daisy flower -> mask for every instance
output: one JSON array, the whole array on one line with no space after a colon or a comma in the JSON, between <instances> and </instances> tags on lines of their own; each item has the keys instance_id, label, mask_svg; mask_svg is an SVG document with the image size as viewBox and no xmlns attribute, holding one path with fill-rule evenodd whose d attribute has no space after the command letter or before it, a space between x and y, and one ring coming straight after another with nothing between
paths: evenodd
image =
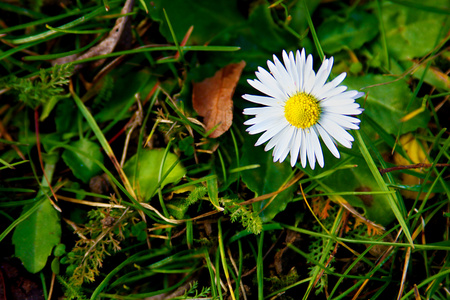
<instances>
[{"instance_id":1,"label":"daisy flower","mask_svg":"<svg viewBox=\"0 0 450 300\"><path fill-rule=\"evenodd\" d=\"M341 74L331 81L326 83L331 71L333 63L333 57L324 60L316 75L313 69L313 59L311 54L306 57L305 50L301 51L297 50L295 57L293 51L288 54L284 50L282 55L284 64L274 55L273 60L267 62L270 72L260 67L256 73L257 80L247 80L250 85L268 96L252 95L247 94L242 96L245 100L265 106L244 109L243 113L255 117L246 121L244 125L252 125L245 130L252 134L256 134L264 132L259 138L255 146L268 142L264 150L268 151L273 148L273 161L283 162L290 152L290 162L293 167L299 158L304 169L308 163L313 170L317 159L319 166L324 167L324 158L319 137L335 157L339 158L340 154L336 146L337 142L345 147L351 148L354 138L346 131L352 129L359 129L360 120L353 116L361 114L363 110L354 100L361 97L365 94L354 90L348 91L346 86L338 85L346 78L346 73Z\"/></svg>"}]
</instances>

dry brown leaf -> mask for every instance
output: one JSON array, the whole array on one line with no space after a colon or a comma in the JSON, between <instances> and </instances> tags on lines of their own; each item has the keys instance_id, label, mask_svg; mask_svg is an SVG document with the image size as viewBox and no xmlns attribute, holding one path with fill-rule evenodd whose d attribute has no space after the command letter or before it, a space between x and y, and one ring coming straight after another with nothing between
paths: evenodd
<instances>
[{"instance_id":1,"label":"dry brown leaf","mask_svg":"<svg viewBox=\"0 0 450 300\"><path fill-rule=\"evenodd\" d=\"M111 53L116 47L119 43L123 43L124 48L129 48L129 45L131 45L131 29L130 16L126 15L118 18L113 28L110 32L107 38L97 45L91 48L85 53L81 55L77 54L65 57L60 58L53 61L53 64L59 64L68 63L74 61L93 57L107 54ZM122 9L120 14L126 14L132 12L134 4L134 0L127 0ZM104 58L93 63L94 67L101 65L105 60ZM80 64L75 67L77 70L83 67L85 64Z\"/></svg>"},{"instance_id":2,"label":"dry brown leaf","mask_svg":"<svg viewBox=\"0 0 450 300\"><path fill-rule=\"evenodd\" d=\"M219 125L210 135L211 138L217 138L229 129L232 123L233 113L233 102L232 98L234 91L246 62L242 61L238 63L228 65L216 72L214 76L206 79L201 82L193 84L193 106L195 110L200 116L204 117L204 122L207 132L216 126Z\"/></svg>"}]
</instances>

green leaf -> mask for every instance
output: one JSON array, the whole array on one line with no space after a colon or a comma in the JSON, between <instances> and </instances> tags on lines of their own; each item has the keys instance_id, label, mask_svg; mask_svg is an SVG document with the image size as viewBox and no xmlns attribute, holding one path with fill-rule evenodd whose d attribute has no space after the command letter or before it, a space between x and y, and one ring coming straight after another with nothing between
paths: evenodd
<instances>
[{"instance_id":1,"label":"green leaf","mask_svg":"<svg viewBox=\"0 0 450 300\"><path fill-rule=\"evenodd\" d=\"M448 75L437 68L432 66L426 69L426 64L420 64L414 63L410 61L405 61L404 64L408 67L414 67L415 71L412 74L413 77L419 80L421 79L425 70L427 71L424 77L424 81L430 85L436 87L440 91L450 91L450 78Z\"/></svg>"},{"instance_id":2,"label":"green leaf","mask_svg":"<svg viewBox=\"0 0 450 300\"><path fill-rule=\"evenodd\" d=\"M60 272L60 261L59 257L55 257L52 261L51 264L51 268L52 272L58 275Z\"/></svg>"},{"instance_id":3,"label":"green leaf","mask_svg":"<svg viewBox=\"0 0 450 300\"><path fill-rule=\"evenodd\" d=\"M360 131L355 131L355 136L363 157L367 164L374 178L377 182L379 187L382 191L388 192L390 191L385 181L376 166L375 163L368 150L365 143L370 143L370 141L364 141L361 135ZM396 194L387 194L388 200L389 205L398 221L406 237L411 245L413 245L413 242L410 231L405 219L405 213L404 206L401 199L398 198Z\"/></svg>"},{"instance_id":4,"label":"green leaf","mask_svg":"<svg viewBox=\"0 0 450 300\"><path fill-rule=\"evenodd\" d=\"M179 220L184 218L185 215L189 208L189 205L187 205L185 199L175 199L166 204L166 207L171 216L172 216Z\"/></svg>"},{"instance_id":5,"label":"green leaf","mask_svg":"<svg viewBox=\"0 0 450 300\"><path fill-rule=\"evenodd\" d=\"M63 135L63 140L65 135L69 135L77 132L77 119L78 113L73 113L77 108L73 101L73 100L65 98L59 102L56 108L55 121L56 128L56 132Z\"/></svg>"},{"instance_id":6,"label":"green leaf","mask_svg":"<svg viewBox=\"0 0 450 300\"><path fill-rule=\"evenodd\" d=\"M211 202L216 209L221 210L222 210L219 204L219 200L218 195L219 191L218 190L218 182L217 177L213 177L215 178L212 178L207 181L207 185L208 195Z\"/></svg>"},{"instance_id":7,"label":"green leaf","mask_svg":"<svg viewBox=\"0 0 450 300\"><path fill-rule=\"evenodd\" d=\"M177 219L184 219L185 215L189 208L189 206L195 203L205 196L208 191L208 188L203 186L198 186L191 192L187 198L179 198L173 199L166 204L166 207L171 215Z\"/></svg>"},{"instance_id":8,"label":"green leaf","mask_svg":"<svg viewBox=\"0 0 450 300\"><path fill-rule=\"evenodd\" d=\"M251 41L262 48L278 55L281 53L281 49L285 49L292 45L289 41L293 37L288 32L278 27L275 23L272 17L270 8L265 2L260 5L255 7L251 13L246 27L251 29L242 33L247 36L248 36ZM253 61L254 59L249 60Z\"/></svg>"},{"instance_id":9,"label":"green leaf","mask_svg":"<svg viewBox=\"0 0 450 300\"><path fill-rule=\"evenodd\" d=\"M183 151L186 156L189 156L194 154L194 138L191 136L187 136L179 141L178 144L179 147L181 151Z\"/></svg>"},{"instance_id":10,"label":"green leaf","mask_svg":"<svg viewBox=\"0 0 450 300\"><path fill-rule=\"evenodd\" d=\"M131 227L131 233L136 237L138 241L145 241L147 238L147 230L146 232L147 226L145 222L139 222Z\"/></svg>"},{"instance_id":11,"label":"green leaf","mask_svg":"<svg viewBox=\"0 0 450 300\"><path fill-rule=\"evenodd\" d=\"M242 179L249 189L253 191L258 196L274 192L280 189L283 185L287 183L293 172L288 160L282 163L274 162L271 151L267 152L264 151L264 146L254 147L257 137L253 136L246 136L242 151L243 155L241 161L241 166L259 164L260 168L242 171ZM264 223L273 219L277 214L285 209L287 205L293 198L293 191L295 187L291 186L276 196L272 201L271 198L263 201L254 203L254 211L259 212L261 211L260 216ZM266 207L265 207L270 201L272 202Z\"/></svg>"},{"instance_id":12,"label":"green leaf","mask_svg":"<svg viewBox=\"0 0 450 300\"><path fill-rule=\"evenodd\" d=\"M350 163L358 165L357 167L348 169L348 168L339 170L321 180L324 192L330 193L336 193L336 196L331 196L332 199L339 201L338 197L340 192L362 192L366 193L375 192L374 194L354 195L348 195L342 196L345 200L355 208L360 207L365 211L365 217L370 220L378 224L385 226L394 220L395 216L390 208L387 194L375 193L380 191L379 185L373 176L365 161L361 158L353 157ZM341 159L346 158L344 153Z\"/></svg>"},{"instance_id":13,"label":"green leaf","mask_svg":"<svg viewBox=\"0 0 450 300\"><path fill-rule=\"evenodd\" d=\"M63 98L67 98L59 95L58 96L54 96L50 97L48 101L43 104L43 107L42 112L40 118L41 121L45 120L49 115L58 102Z\"/></svg>"},{"instance_id":14,"label":"green leaf","mask_svg":"<svg viewBox=\"0 0 450 300\"><path fill-rule=\"evenodd\" d=\"M156 82L155 78L148 69L144 69L138 72L133 71L128 69L124 70L121 69L113 73L114 77L113 82L112 96L102 100L106 103L102 103L103 108L95 116L95 120L99 123L112 120L116 122L126 117L126 115L130 113L129 109L136 101L135 94L140 93L143 95L147 95L153 87Z\"/></svg>"},{"instance_id":15,"label":"green leaf","mask_svg":"<svg viewBox=\"0 0 450 300\"><path fill-rule=\"evenodd\" d=\"M308 23L306 15L305 7L304 3L305 1L307 7L310 14L313 14L316 9L320 4L321 0L304 0L302 1L297 1L290 4L289 15L291 18L289 22L289 27L293 29L295 32L300 34L304 32L308 29Z\"/></svg>"},{"instance_id":16,"label":"green leaf","mask_svg":"<svg viewBox=\"0 0 450 300\"><path fill-rule=\"evenodd\" d=\"M13 244L15 245L15 255L20 258L24 266L29 272L34 273L38 272L43 269L46 264L48 257L51 255L53 247L60 243L61 233L61 228L58 214L53 207L49 200L45 200L40 205L38 209L31 215L17 226L12 237ZM32 206L28 205L24 207L23 213L25 212Z\"/></svg>"},{"instance_id":17,"label":"green leaf","mask_svg":"<svg viewBox=\"0 0 450 300\"><path fill-rule=\"evenodd\" d=\"M87 139L81 139L71 144L72 147L76 148L80 152L76 152L67 149L63 152L62 157L64 161L69 167L73 171L74 176L86 183L94 176L100 173L102 169L91 159L94 159L103 162L103 156L100 150L99 145ZM80 153L86 154L86 156Z\"/></svg>"},{"instance_id":18,"label":"green leaf","mask_svg":"<svg viewBox=\"0 0 450 300\"><path fill-rule=\"evenodd\" d=\"M230 27L235 27L244 21L236 6L236 0L232 1L228 0L206 1L184 0L154 0L149 8L149 12L153 20L161 23L160 32L168 41L173 42L173 39L164 15L163 8L166 12L178 42L181 41L191 26L195 26L189 40L189 44L204 44L225 31L228 31Z\"/></svg>"},{"instance_id":19,"label":"green leaf","mask_svg":"<svg viewBox=\"0 0 450 300\"><path fill-rule=\"evenodd\" d=\"M352 49L352 50L360 48L363 44L373 39L377 35L379 30L378 23L378 19L372 14L367 13L364 11L358 11L354 10L345 20L336 16L327 19L318 27L317 32L322 47L325 52L332 54L344 49Z\"/></svg>"},{"instance_id":20,"label":"green leaf","mask_svg":"<svg viewBox=\"0 0 450 300\"><path fill-rule=\"evenodd\" d=\"M400 60L405 60L423 56L432 51L435 46L437 41L445 36L450 28L450 22L444 22L448 15L435 13L419 8L424 2L421 0L410 0L411 7L399 5L388 1L383 1L382 12L382 18L386 32L386 40L390 54ZM437 0L428 2L438 9L448 7L448 0ZM415 3L418 7L412 7Z\"/></svg>"},{"instance_id":21,"label":"green leaf","mask_svg":"<svg viewBox=\"0 0 450 300\"><path fill-rule=\"evenodd\" d=\"M358 101L365 110L364 113L370 116L376 123L381 124L386 131L391 134L401 134L413 131L419 128L425 128L429 120L429 115L426 110L408 121L402 123L401 119L409 113L421 107L421 100L417 99L408 107L408 103L412 98L412 94L406 82L402 80L395 80L391 77L369 74L361 77L348 77L343 83L351 89L361 90L366 93L366 97L362 97ZM362 126L365 126L363 121Z\"/></svg>"},{"instance_id":22,"label":"green leaf","mask_svg":"<svg viewBox=\"0 0 450 300\"><path fill-rule=\"evenodd\" d=\"M137 155L135 155L127 161L123 169L130 182L138 192L141 198L146 201L150 199L157 191L159 187L163 188L167 184L178 182L186 173L186 171L179 161L177 156L172 153L168 153L164 161L164 149L144 150ZM159 183L160 167L164 163L162 170L161 177L162 181Z\"/></svg>"},{"instance_id":23,"label":"green leaf","mask_svg":"<svg viewBox=\"0 0 450 300\"><path fill-rule=\"evenodd\" d=\"M54 256L59 257L64 256L62 255L66 254L65 248L66 248L65 244L58 244L54 249Z\"/></svg>"}]
</instances>

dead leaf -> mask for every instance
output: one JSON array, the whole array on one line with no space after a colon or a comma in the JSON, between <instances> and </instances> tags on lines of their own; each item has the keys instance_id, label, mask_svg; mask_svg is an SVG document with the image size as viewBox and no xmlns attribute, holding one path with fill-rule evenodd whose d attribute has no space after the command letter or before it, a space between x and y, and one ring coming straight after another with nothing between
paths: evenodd
<instances>
[{"instance_id":1,"label":"dead leaf","mask_svg":"<svg viewBox=\"0 0 450 300\"><path fill-rule=\"evenodd\" d=\"M65 57L60 58L53 61L53 64L62 64L70 62L88 58L107 54L111 53L116 47L120 43L124 45L124 48L128 48L131 43L131 29L130 16L126 15L128 16L119 17L116 21L115 25L108 35L109 36L97 45L89 49L88 51L81 55L77 54ZM126 14L132 12L134 3L134 0L127 0L122 9L120 14ZM102 64L106 59L101 59L92 64L96 67ZM83 67L85 64L81 64L74 66L77 70Z\"/></svg>"},{"instance_id":2,"label":"dead leaf","mask_svg":"<svg viewBox=\"0 0 450 300\"><path fill-rule=\"evenodd\" d=\"M295 261L298 255L293 249L288 246L293 245L296 247L300 247L301 241L303 240L300 233L289 230L287 230L285 241L285 247L275 253L274 262L275 269L278 275L283 275L288 274L288 272L296 265L292 262Z\"/></svg>"},{"instance_id":3,"label":"dead leaf","mask_svg":"<svg viewBox=\"0 0 450 300\"><path fill-rule=\"evenodd\" d=\"M431 164L427 157L428 146L425 143L418 140L410 133L400 136L399 142L402 146L413 164L423 163L424 164ZM411 174L403 173L401 176L402 184L404 185L411 186L423 184L423 180L420 178ZM394 160L395 164L401 166L411 164L408 160L402 156L398 152L394 152ZM418 195L418 192L411 191L405 190L401 190L401 194L405 197L411 199L416 199ZM422 192L417 200L423 200L427 196L427 192ZM426 171L419 169L415 172L424 173ZM432 192L428 197L431 198L435 195Z\"/></svg>"},{"instance_id":4,"label":"dead leaf","mask_svg":"<svg viewBox=\"0 0 450 300\"><path fill-rule=\"evenodd\" d=\"M206 132L218 125L215 131L210 134L210 138L217 138L229 129L232 123L233 113L233 102L232 98L234 91L243 69L245 66L245 62L241 61L240 63L230 64L216 72L214 76L206 79L199 83L193 83L193 106L195 110L200 116L204 117L204 121L206 128Z\"/></svg>"}]
</instances>

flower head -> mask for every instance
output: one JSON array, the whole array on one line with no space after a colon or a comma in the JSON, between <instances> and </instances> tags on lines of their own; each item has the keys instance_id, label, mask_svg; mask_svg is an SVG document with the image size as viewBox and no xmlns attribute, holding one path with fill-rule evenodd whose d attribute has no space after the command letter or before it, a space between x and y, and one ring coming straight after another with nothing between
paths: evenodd
<instances>
[{"instance_id":1,"label":"flower head","mask_svg":"<svg viewBox=\"0 0 450 300\"><path fill-rule=\"evenodd\" d=\"M251 126L246 129L251 134L256 134L264 132L259 138L255 146L260 145L268 141L264 151L274 148L273 152L274 162L278 161L283 162L290 152L290 165L294 166L300 156L302 168L306 167L307 161L313 170L317 159L319 166L324 167L324 159L319 137L335 157L339 158L340 154L336 146L337 142L345 147L351 148L354 138L346 131L352 129L359 129L360 120L352 116L361 114L363 110L354 100L364 95L364 93L352 90L348 92L346 86L338 85L346 78L346 73L341 74L331 81L327 83L333 64L333 57L324 60L316 75L313 69L313 59L311 54L306 57L305 50L297 51L294 58L294 52L287 53L283 51L283 63L274 55L274 62L270 61L267 62L270 72L260 67L256 73L257 80L247 80L250 85L267 96L245 94L243 98L251 102L264 105L264 107L245 108L243 114L255 116L244 123Z\"/></svg>"}]
</instances>

